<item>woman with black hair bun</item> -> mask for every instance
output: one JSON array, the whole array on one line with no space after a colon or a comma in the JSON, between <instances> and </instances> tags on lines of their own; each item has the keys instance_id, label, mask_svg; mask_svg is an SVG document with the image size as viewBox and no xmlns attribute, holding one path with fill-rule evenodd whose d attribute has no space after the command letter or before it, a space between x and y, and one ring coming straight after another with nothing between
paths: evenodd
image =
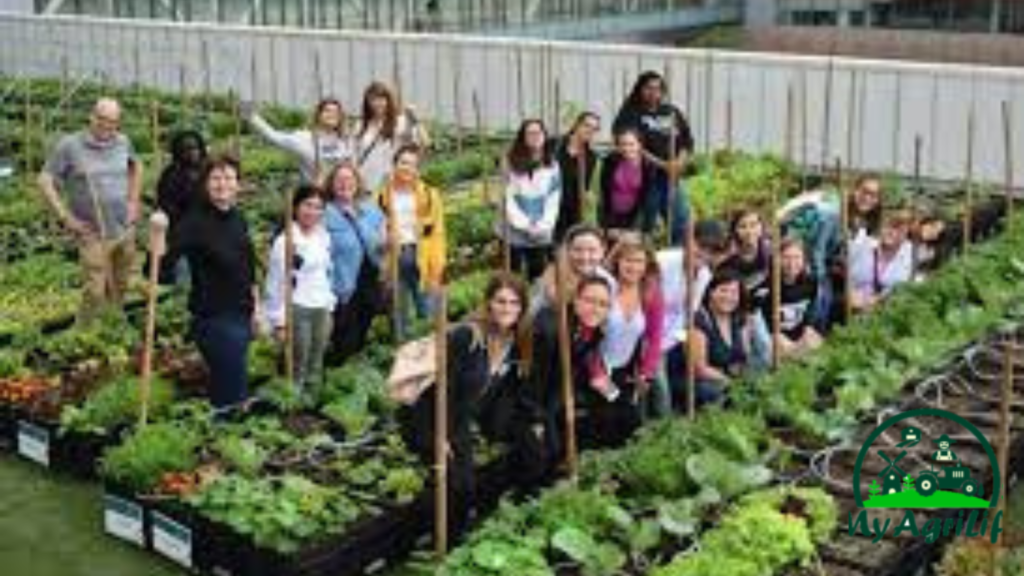
<instances>
[{"instance_id":1,"label":"woman with black hair bun","mask_svg":"<svg viewBox=\"0 0 1024 576\"><path fill-rule=\"evenodd\" d=\"M177 234L178 226L183 216L196 206L202 203L205 193L203 178L204 167L207 159L207 151L204 139L199 132L192 130L184 130L173 134L170 145L171 160L158 179L156 200L158 208L167 215L169 224L167 234L169 239ZM185 260L172 256L161 260L160 283L183 282L187 280L187 265Z\"/></svg>"},{"instance_id":2,"label":"woman with black hair bun","mask_svg":"<svg viewBox=\"0 0 1024 576\"><path fill-rule=\"evenodd\" d=\"M689 123L681 111L666 100L667 87L664 79L658 72L646 71L638 77L629 95L622 105L615 119L612 130L616 134L631 129L640 134L644 150L658 167L653 173L653 193L648 196L643 209L643 229L647 234L653 231L659 217L665 219L671 242L676 245L682 242L689 217L689 208L681 178L682 171L694 150L694 140Z\"/></svg>"}]
</instances>

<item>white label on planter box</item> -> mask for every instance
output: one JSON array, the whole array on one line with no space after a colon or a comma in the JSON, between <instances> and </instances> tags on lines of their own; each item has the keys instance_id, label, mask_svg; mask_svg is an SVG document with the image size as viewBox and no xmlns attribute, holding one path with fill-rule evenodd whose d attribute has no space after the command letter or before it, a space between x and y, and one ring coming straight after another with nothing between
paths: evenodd
<instances>
[{"instance_id":1,"label":"white label on planter box","mask_svg":"<svg viewBox=\"0 0 1024 576\"><path fill-rule=\"evenodd\" d=\"M154 550L169 559L187 568L192 568L192 532L190 528L174 521L158 512L152 512L152 542Z\"/></svg>"},{"instance_id":2,"label":"white label on planter box","mask_svg":"<svg viewBox=\"0 0 1024 576\"><path fill-rule=\"evenodd\" d=\"M25 421L18 421L18 434L17 439L19 456L20 455L27 459L48 467L50 463L50 433L45 429Z\"/></svg>"},{"instance_id":3,"label":"white label on planter box","mask_svg":"<svg viewBox=\"0 0 1024 576\"><path fill-rule=\"evenodd\" d=\"M104 526L105 532L113 536L135 544L140 547L144 547L143 518L143 508L135 503L119 497L108 494L104 496Z\"/></svg>"}]
</instances>

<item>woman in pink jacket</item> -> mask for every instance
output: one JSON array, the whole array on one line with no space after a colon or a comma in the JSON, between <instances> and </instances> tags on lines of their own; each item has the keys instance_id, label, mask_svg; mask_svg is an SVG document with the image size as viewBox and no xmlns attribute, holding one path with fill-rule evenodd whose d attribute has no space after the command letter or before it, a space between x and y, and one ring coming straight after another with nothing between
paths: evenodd
<instances>
[{"instance_id":1,"label":"woman in pink jacket","mask_svg":"<svg viewBox=\"0 0 1024 576\"><path fill-rule=\"evenodd\" d=\"M657 260L653 251L643 243L638 234L627 234L619 240L608 256L608 269L619 285L612 301L602 353L612 386L618 393L614 400L596 410L595 418L596 432L602 444L616 445L625 441L639 425L643 405L659 370L665 309Z\"/></svg>"}]
</instances>

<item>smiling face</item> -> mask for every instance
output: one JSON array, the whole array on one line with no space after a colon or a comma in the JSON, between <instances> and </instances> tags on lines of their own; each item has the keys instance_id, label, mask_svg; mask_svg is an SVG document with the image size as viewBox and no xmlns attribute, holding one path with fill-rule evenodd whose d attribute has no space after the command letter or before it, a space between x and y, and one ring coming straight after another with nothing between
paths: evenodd
<instances>
[{"instance_id":1,"label":"smiling face","mask_svg":"<svg viewBox=\"0 0 1024 576\"><path fill-rule=\"evenodd\" d=\"M643 86L641 90L641 98L645 106L650 108L654 108L660 105L663 97L664 87L660 78L650 78Z\"/></svg>"},{"instance_id":2,"label":"smiling face","mask_svg":"<svg viewBox=\"0 0 1024 576\"><path fill-rule=\"evenodd\" d=\"M326 130L335 131L340 127L342 121L343 115L341 107L337 103L329 102L321 106L317 120L320 127Z\"/></svg>"},{"instance_id":3,"label":"smiling face","mask_svg":"<svg viewBox=\"0 0 1024 576\"><path fill-rule=\"evenodd\" d=\"M763 224L759 215L755 213L749 213L742 216L736 224L735 233L737 242L741 247L752 248L757 246L763 234L764 228Z\"/></svg>"},{"instance_id":4,"label":"smiling face","mask_svg":"<svg viewBox=\"0 0 1024 576\"><path fill-rule=\"evenodd\" d=\"M596 236L592 234L581 234L573 239L568 248L569 265L580 276L591 275L597 270L605 256L605 250L603 242Z\"/></svg>"},{"instance_id":5,"label":"smiling face","mask_svg":"<svg viewBox=\"0 0 1024 576\"><path fill-rule=\"evenodd\" d=\"M491 323L502 332L508 332L513 330L520 320L523 309L523 303L518 294L511 287L503 287L498 290L488 302L488 314Z\"/></svg>"},{"instance_id":6,"label":"smiling face","mask_svg":"<svg viewBox=\"0 0 1024 576\"><path fill-rule=\"evenodd\" d=\"M415 152L407 151L398 156L395 161L394 174L396 182L400 185L411 185L417 181L419 177L419 157Z\"/></svg>"},{"instance_id":7,"label":"smiling face","mask_svg":"<svg viewBox=\"0 0 1024 576\"><path fill-rule=\"evenodd\" d=\"M599 119L593 116L587 116L576 126L575 133L576 135L581 142L585 144L593 141L596 135L600 130L600 123Z\"/></svg>"},{"instance_id":8,"label":"smiling face","mask_svg":"<svg viewBox=\"0 0 1024 576\"><path fill-rule=\"evenodd\" d=\"M738 280L726 282L717 286L711 294L709 302L710 307L715 314L722 315L726 315L731 314L737 311L740 303L740 294L741 286Z\"/></svg>"},{"instance_id":9,"label":"smiling face","mask_svg":"<svg viewBox=\"0 0 1024 576\"><path fill-rule=\"evenodd\" d=\"M947 441L943 441L939 443L939 448L942 450L948 450L951 444Z\"/></svg>"},{"instance_id":10,"label":"smiling face","mask_svg":"<svg viewBox=\"0 0 1024 576\"><path fill-rule=\"evenodd\" d=\"M372 95L369 100L369 107L374 118L384 118L389 110L389 99L383 95Z\"/></svg>"},{"instance_id":11,"label":"smiling face","mask_svg":"<svg viewBox=\"0 0 1024 576\"><path fill-rule=\"evenodd\" d=\"M780 266L783 278L788 282L795 281L805 269L806 265L806 258L803 250L798 244L792 243L783 247L780 253Z\"/></svg>"},{"instance_id":12,"label":"smiling face","mask_svg":"<svg viewBox=\"0 0 1024 576\"><path fill-rule=\"evenodd\" d=\"M868 214L879 207L881 199L881 186L879 181L870 178L865 180L855 189L853 197L854 203L854 207L859 214Z\"/></svg>"},{"instance_id":13,"label":"smiling face","mask_svg":"<svg viewBox=\"0 0 1024 576\"><path fill-rule=\"evenodd\" d=\"M524 135L524 142L533 155L538 156L543 152L547 137L543 127L539 123L533 122L525 126Z\"/></svg>"},{"instance_id":14,"label":"smiling face","mask_svg":"<svg viewBox=\"0 0 1024 576\"><path fill-rule=\"evenodd\" d=\"M236 204L239 188L239 184L237 170L229 165L223 165L212 169L207 178L206 185L210 201L215 207L223 211L228 211Z\"/></svg>"},{"instance_id":15,"label":"smiling face","mask_svg":"<svg viewBox=\"0 0 1024 576\"><path fill-rule=\"evenodd\" d=\"M574 301L574 311L580 325L593 330L603 325L607 317L611 301L611 295L607 286L597 283L589 283L579 290Z\"/></svg>"},{"instance_id":16,"label":"smiling face","mask_svg":"<svg viewBox=\"0 0 1024 576\"><path fill-rule=\"evenodd\" d=\"M618 262L618 276L622 284L632 286L640 284L642 282L648 266L647 256L643 250L632 250L621 256Z\"/></svg>"},{"instance_id":17,"label":"smiling face","mask_svg":"<svg viewBox=\"0 0 1024 576\"><path fill-rule=\"evenodd\" d=\"M343 166L336 171L334 179L332 183L332 189L336 200L344 204L351 204L354 200L358 192L358 179L353 168Z\"/></svg>"},{"instance_id":18,"label":"smiling face","mask_svg":"<svg viewBox=\"0 0 1024 576\"><path fill-rule=\"evenodd\" d=\"M883 248L892 249L898 248L906 239L909 232L909 227L905 222L898 220L886 222L881 231L880 242Z\"/></svg>"},{"instance_id":19,"label":"smiling face","mask_svg":"<svg viewBox=\"0 0 1024 576\"><path fill-rule=\"evenodd\" d=\"M121 117L121 111L120 106L115 100L105 98L98 101L95 105L90 116L90 121L89 130L92 136L96 141L103 142L107 142L113 140L119 132Z\"/></svg>"},{"instance_id":20,"label":"smiling face","mask_svg":"<svg viewBox=\"0 0 1024 576\"><path fill-rule=\"evenodd\" d=\"M635 132L628 131L621 134L617 139L617 149L622 156L632 161L640 160L642 149L640 141Z\"/></svg>"},{"instance_id":21,"label":"smiling face","mask_svg":"<svg viewBox=\"0 0 1024 576\"><path fill-rule=\"evenodd\" d=\"M303 229L308 230L313 228L320 224L322 220L324 208L322 199L318 196L312 196L302 201L297 208L296 215L296 220Z\"/></svg>"}]
</instances>

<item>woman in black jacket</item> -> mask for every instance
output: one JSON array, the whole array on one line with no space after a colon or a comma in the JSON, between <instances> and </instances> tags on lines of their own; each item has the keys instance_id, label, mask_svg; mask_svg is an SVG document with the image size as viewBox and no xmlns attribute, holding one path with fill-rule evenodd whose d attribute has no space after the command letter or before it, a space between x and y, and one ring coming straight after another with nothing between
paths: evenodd
<instances>
[{"instance_id":1,"label":"woman in black jacket","mask_svg":"<svg viewBox=\"0 0 1024 576\"><path fill-rule=\"evenodd\" d=\"M570 229L582 221L586 200L583 195L590 192L591 181L596 170L599 159L592 147L596 134L600 131L600 117L594 112L586 111L579 114L569 132L555 143L555 155L560 167L562 186L561 202L554 236L555 244L560 245Z\"/></svg>"},{"instance_id":2,"label":"woman in black jacket","mask_svg":"<svg viewBox=\"0 0 1024 576\"><path fill-rule=\"evenodd\" d=\"M602 359L601 345L605 335L605 327L613 296L612 282L603 276L587 276L579 280L568 311L572 381L578 416L580 445L585 447L604 443L590 416L596 406L598 410L618 400L619 392L612 381ZM564 406L562 395L562 359L559 349L558 306L556 304L540 311L535 321L533 345L534 353L530 380L526 392L528 410L531 426L543 431L550 464L557 464L564 455L563 449L565 425Z\"/></svg>"},{"instance_id":3,"label":"woman in black jacket","mask_svg":"<svg viewBox=\"0 0 1024 576\"><path fill-rule=\"evenodd\" d=\"M465 529L477 495L473 448L474 430L492 442L504 444L508 447L508 474L516 484L526 488L536 485L542 472L541 433L533 430L524 417L523 382L529 373L532 355L531 332L527 319L528 297L526 285L516 276L498 272L488 284L482 309L468 320L452 328L447 335L448 407L449 512L453 537ZM434 460L433 428L435 395L432 386L404 416L407 440L428 463Z\"/></svg>"},{"instance_id":4,"label":"woman in black jacket","mask_svg":"<svg viewBox=\"0 0 1024 576\"><path fill-rule=\"evenodd\" d=\"M248 398L247 351L259 316L254 251L246 222L236 205L239 183L238 164L230 158L216 158L207 165L204 175L207 196L182 217L177 235L170 239L169 254L184 256L188 261L192 282L188 306L192 316L191 334L209 369L211 384L211 401L217 409L243 404Z\"/></svg>"}]
</instances>

